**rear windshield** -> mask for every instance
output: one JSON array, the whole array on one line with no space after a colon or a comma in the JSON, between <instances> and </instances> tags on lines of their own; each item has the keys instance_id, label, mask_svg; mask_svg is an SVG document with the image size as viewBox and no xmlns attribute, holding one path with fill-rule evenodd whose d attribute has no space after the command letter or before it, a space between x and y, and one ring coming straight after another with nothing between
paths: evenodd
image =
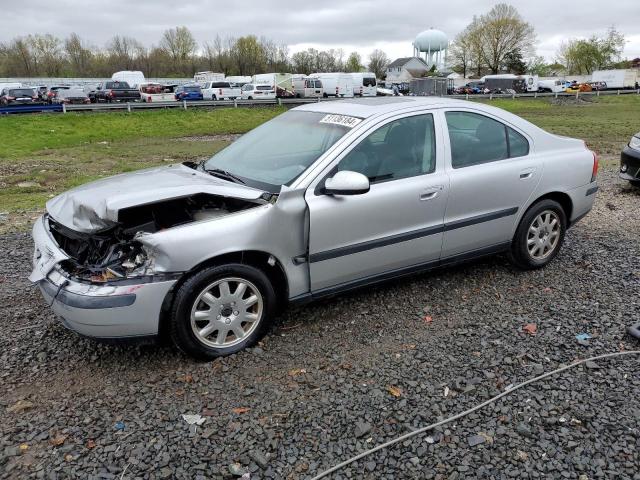
<instances>
[{"instance_id":1,"label":"rear windshield","mask_svg":"<svg viewBox=\"0 0 640 480\"><path fill-rule=\"evenodd\" d=\"M367 87L376 86L376 79L371 77L364 77L363 80L363 86Z\"/></svg>"},{"instance_id":2,"label":"rear windshield","mask_svg":"<svg viewBox=\"0 0 640 480\"><path fill-rule=\"evenodd\" d=\"M105 88L110 89L129 89L130 87L128 83L124 82L117 81L115 82L107 82L105 86Z\"/></svg>"},{"instance_id":3,"label":"rear windshield","mask_svg":"<svg viewBox=\"0 0 640 480\"><path fill-rule=\"evenodd\" d=\"M31 97L36 95L34 91L35 90L22 88L23 89L11 89L9 90L9 94L10 96L23 97Z\"/></svg>"},{"instance_id":4,"label":"rear windshield","mask_svg":"<svg viewBox=\"0 0 640 480\"><path fill-rule=\"evenodd\" d=\"M182 89L186 92L199 92L201 91L201 87L197 86L186 86Z\"/></svg>"},{"instance_id":5,"label":"rear windshield","mask_svg":"<svg viewBox=\"0 0 640 480\"><path fill-rule=\"evenodd\" d=\"M272 90L273 88L273 87L266 85L256 86L257 91L258 90Z\"/></svg>"},{"instance_id":6,"label":"rear windshield","mask_svg":"<svg viewBox=\"0 0 640 480\"><path fill-rule=\"evenodd\" d=\"M230 88L230 84L227 82L213 82L212 84L212 88Z\"/></svg>"}]
</instances>

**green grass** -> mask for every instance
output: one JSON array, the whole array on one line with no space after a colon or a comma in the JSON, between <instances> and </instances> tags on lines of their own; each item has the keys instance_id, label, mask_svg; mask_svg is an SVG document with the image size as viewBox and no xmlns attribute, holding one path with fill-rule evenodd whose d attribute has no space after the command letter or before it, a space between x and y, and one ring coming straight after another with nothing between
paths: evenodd
<instances>
[{"instance_id":1,"label":"green grass","mask_svg":"<svg viewBox=\"0 0 640 480\"><path fill-rule=\"evenodd\" d=\"M40 114L3 116L0 120L0 160L21 158L29 154L42 151L105 141L114 142L135 138L170 137L178 137L188 135L243 133L284 111L282 108L239 108L237 109L201 109L181 110L177 109L122 113L105 112L99 113Z\"/></svg>"},{"instance_id":2,"label":"green grass","mask_svg":"<svg viewBox=\"0 0 640 480\"><path fill-rule=\"evenodd\" d=\"M632 135L640 131L640 95L621 95L596 98L587 97L577 102L572 98L565 98L556 103L547 99L499 99L488 102L494 106L499 107L521 116L544 129L556 134L580 138L586 141L588 146L604 156L618 156L624 145L628 142Z\"/></svg>"},{"instance_id":3,"label":"green grass","mask_svg":"<svg viewBox=\"0 0 640 480\"><path fill-rule=\"evenodd\" d=\"M9 212L10 219L0 230L24 228L30 223L34 212L42 209L47 199L64 190L101 177L157 165L207 158L227 144L227 140L205 141L182 141L178 137L242 133L283 112L284 108L209 109L147 111L131 113L81 113L10 116L0 117L0 213ZM497 99L488 103L517 114L551 132L583 139L610 164L616 163L620 151L634 133L640 130L640 96L625 95L603 97L584 100L563 99L557 102L547 99ZM14 222L14 217L23 219Z\"/></svg>"}]
</instances>

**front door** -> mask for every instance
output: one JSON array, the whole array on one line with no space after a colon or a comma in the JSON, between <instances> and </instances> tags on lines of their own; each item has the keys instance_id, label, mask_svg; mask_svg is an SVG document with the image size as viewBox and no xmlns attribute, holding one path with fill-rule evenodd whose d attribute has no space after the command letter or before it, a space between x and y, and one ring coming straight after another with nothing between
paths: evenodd
<instances>
[{"instance_id":1,"label":"front door","mask_svg":"<svg viewBox=\"0 0 640 480\"><path fill-rule=\"evenodd\" d=\"M443 220L449 189L449 184L436 134L439 130L432 114L413 115L392 120L372 129L366 137L346 153L324 178L331 177L336 171L345 170L362 173L369 178L371 185L370 191L360 195L327 195L322 192L322 182L307 191L306 198L310 212L309 263L312 292L317 293L333 287L346 287L386 274L391 275L405 269L435 263L439 260L442 242Z\"/></svg>"}]
</instances>

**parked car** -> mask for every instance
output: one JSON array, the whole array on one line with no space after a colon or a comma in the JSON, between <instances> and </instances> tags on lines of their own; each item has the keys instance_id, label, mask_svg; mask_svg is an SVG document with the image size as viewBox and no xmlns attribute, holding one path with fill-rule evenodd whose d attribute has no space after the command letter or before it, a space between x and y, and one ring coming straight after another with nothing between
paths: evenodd
<instances>
[{"instance_id":1,"label":"parked car","mask_svg":"<svg viewBox=\"0 0 640 480\"><path fill-rule=\"evenodd\" d=\"M224 81L207 81L202 83L202 93L205 100L222 100L235 99L241 97L241 88Z\"/></svg>"},{"instance_id":2,"label":"parked car","mask_svg":"<svg viewBox=\"0 0 640 480\"><path fill-rule=\"evenodd\" d=\"M274 87L269 85L258 85L251 83L242 86L241 91L241 98L251 100L255 99L272 100L276 100L276 92Z\"/></svg>"},{"instance_id":3,"label":"parked car","mask_svg":"<svg viewBox=\"0 0 640 480\"><path fill-rule=\"evenodd\" d=\"M619 173L620 178L629 181L631 185L640 188L640 131L631 138L631 139L628 145L623 150L621 154L620 175Z\"/></svg>"},{"instance_id":4,"label":"parked car","mask_svg":"<svg viewBox=\"0 0 640 480\"><path fill-rule=\"evenodd\" d=\"M126 81L107 81L98 84L93 91L88 93L91 103L99 103L104 102L108 103L117 102L136 102L141 100L140 92L136 88L132 88Z\"/></svg>"},{"instance_id":5,"label":"parked car","mask_svg":"<svg viewBox=\"0 0 640 480\"><path fill-rule=\"evenodd\" d=\"M294 91L292 82L293 78L293 75L288 73L266 73L264 74L257 74L252 77L252 81L250 83L261 86L267 86L275 90L276 96L278 98L289 98L294 97Z\"/></svg>"},{"instance_id":6,"label":"parked car","mask_svg":"<svg viewBox=\"0 0 640 480\"><path fill-rule=\"evenodd\" d=\"M53 85L55 86L50 86L46 94L46 102L50 104L54 103L54 101L58 93L58 91L63 90L69 89L72 87L69 85Z\"/></svg>"},{"instance_id":7,"label":"parked car","mask_svg":"<svg viewBox=\"0 0 640 480\"><path fill-rule=\"evenodd\" d=\"M293 76L292 82L294 93L296 98L312 98L323 97L324 92L321 80L302 75L300 76Z\"/></svg>"},{"instance_id":8,"label":"parked car","mask_svg":"<svg viewBox=\"0 0 640 480\"><path fill-rule=\"evenodd\" d=\"M265 334L280 306L305 302L412 273L504 251L515 265L526 270L544 267L558 255L567 230L591 210L597 188L597 157L581 140L552 135L516 115L485 104L430 97L383 97L358 101L312 103L292 109L244 135L206 161L153 168L107 178L75 188L46 202L46 212L33 227L35 249L30 280L38 285L48 303L68 327L84 335L104 338L156 336L165 327L181 349L196 358L208 359L237 352L256 343Z\"/></svg>"},{"instance_id":9,"label":"parked car","mask_svg":"<svg viewBox=\"0 0 640 480\"><path fill-rule=\"evenodd\" d=\"M44 103L47 103L47 95L48 87L44 85L38 85L40 86L33 87L40 101Z\"/></svg>"},{"instance_id":10,"label":"parked car","mask_svg":"<svg viewBox=\"0 0 640 480\"><path fill-rule=\"evenodd\" d=\"M203 94L200 85L181 85L176 88L174 95L176 100L181 101L185 100L189 101L198 100L203 100Z\"/></svg>"},{"instance_id":11,"label":"parked car","mask_svg":"<svg viewBox=\"0 0 640 480\"><path fill-rule=\"evenodd\" d=\"M6 106L27 105L41 104L42 103L34 89L25 87L19 88L4 88L0 93L0 105Z\"/></svg>"},{"instance_id":12,"label":"parked car","mask_svg":"<svg viewBox=\"0 0 640 480\"><path fill-rule=\"evenodd\" d=\"M63 89L58 91L56 96L53 100L53 103L58 104L89 104L90 100L87 93L82 90L78 89Z\"/></svg>"},{"instance_id":13,"label":"parked car","mask_svg":"<svg viewBox=\"0 0 640 480\"><path fill-rule=\"evenodd\" d=\"M179 85L165 85L157 83L142 83L137 87L140 93L141 101L148 103L152 102L175 101L175 88Z\"/></svg>"}]
</instances>

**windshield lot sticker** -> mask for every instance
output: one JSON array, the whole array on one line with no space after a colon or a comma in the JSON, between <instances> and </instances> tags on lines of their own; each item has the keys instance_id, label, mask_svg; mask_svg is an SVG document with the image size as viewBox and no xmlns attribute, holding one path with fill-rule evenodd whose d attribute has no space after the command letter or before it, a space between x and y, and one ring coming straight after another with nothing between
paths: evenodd
<instances>
[{"instance_id":1,"label":"windshield lot sticker","mask_svg":"<svg viewBox=\"0 0 640 480\"><path fill-rule=\"evenodd\" d=\"M334 124L344 126L348 128L352 128L359 124L363 119L344 115L332 114L328 114L321 119L320 123Z\"/></svg>"}]
</instances>

